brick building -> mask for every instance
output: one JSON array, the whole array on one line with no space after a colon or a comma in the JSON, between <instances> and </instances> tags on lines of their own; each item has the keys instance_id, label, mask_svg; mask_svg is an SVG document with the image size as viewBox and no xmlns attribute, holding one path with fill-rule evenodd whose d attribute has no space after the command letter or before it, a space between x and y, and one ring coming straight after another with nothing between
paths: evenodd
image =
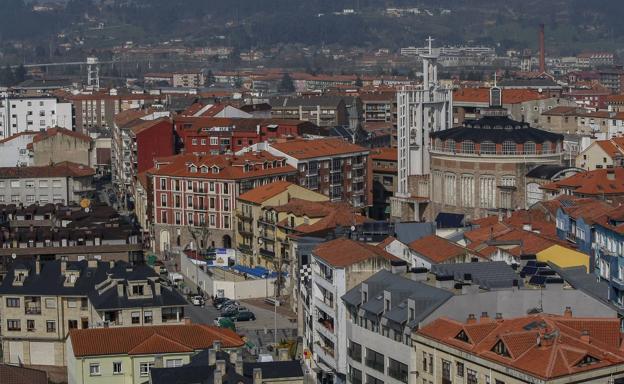
<instances>
[{"instance_id":1,"label":"brick building","mask_svg":"<svg viewBox=\"0 0 624 384\"><path fill-rule=\"evenodd\" d=\"M209 244L199 244L200 248L220 246L227 248L233 247L235 203L238 196L256 187L277 181L290 179L295 176L296 169L287 165L285 157L278 157L266 152L255 152L238 156L228 155L200 156L189 154L158 160L157 166L148 172L151 178L153 187L153 217L156 249L160 251L175 247L185 246L193 240L189 229L193 227L210 228Z\"/></svg>"}]
</instances>

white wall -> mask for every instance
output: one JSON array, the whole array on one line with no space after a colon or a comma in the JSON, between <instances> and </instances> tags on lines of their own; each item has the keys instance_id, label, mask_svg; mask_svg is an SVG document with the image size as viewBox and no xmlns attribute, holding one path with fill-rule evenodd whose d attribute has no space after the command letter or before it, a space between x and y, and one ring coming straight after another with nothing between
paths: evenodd
<instances>
[{"instance_id":1,"label":"white wall","mask_svg":"<svg viewBox=\"0 0 624 384\"><path fill-rule=\"evenodd\" d=\"M0 167L11 167L32 165L31 159L28 153L27 146L32 140L35 134L26 134L14 136L3 142L0 140Z\"/></svg>"},{"instance_id":2,"label":"white wall","mask_svg":"<svg viewBox=\"0 0 624 384\"><path fill-rule=\"evenodd\" d=\"M40 131L52 127L60 126L71 130L73 125L71 103L59 103L57 99L53 97L34 97L30 98L5 98L0 100L0 138L5 138L17 133L27 131Z\"/></svg>"}]
</instances>

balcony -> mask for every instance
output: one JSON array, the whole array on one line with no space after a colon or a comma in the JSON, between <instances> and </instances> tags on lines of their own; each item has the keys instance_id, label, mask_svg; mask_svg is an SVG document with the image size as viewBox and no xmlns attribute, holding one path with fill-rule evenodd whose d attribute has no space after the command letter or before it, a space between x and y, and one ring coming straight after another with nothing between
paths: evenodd
<instances>
[{"instance_id":1,"label":"balcony","mask_svg":"<svg viewBox=\"0 0 624 384\"><path fill-rule=\"evenodd\" d=\"M622 279L615 277L611 277L610 281L610 285L614 288L619 291L624 291L624 282Z\"/></svg>"},{"instance_id":2,"label":"balcony","mask_svg":"<svg viewBox=\"0 0 624 384\"><path fill-rule=\"evenodd\" d=\"M330 367L335 368L336 363L335 356L334 348L330 346L326 346L321 344L320 342L316 342L314 345L313 351L317 357L330 365Z\"/></svg>"},{"instance_id":3,"label":"balcony","mask_svg":"<svg viewBox=\"0 0 624 384\"><path fill-rule=\"evenodd\" d=\"M364 168L364 164L363 162L361 163L353 163L352 165L352 169L362 169Z\"/></svg>"},{"instance_id":4,"label":"balcony","mask_svg":"<svg viewBox=\"0 0 624 384\"><path fill-rule=\"evenodd\" d=\"M273 251L268 250L261 248L260 248L259 252L261 256L267 257L270 258L274 258L275 256L275 252Z\"/></svg>"},{"instance_id":5,"label":"balcony","mask_svg":"<svg viewBox=\"0 0 624 384\"><path fill-rule=\"evenodd\" d=\"M41 306L32 306L27 303L26 306L25 310L25 314L30 315L40 315L41 313Z\"/></svg>"},{"instance_id":6,"label":"balcony","mask_svg":"<svg viewBox=\"0 0 624 384\"><path fill-rule=\"evenodd\" d=\"M358 177L353 177L353 183L357 183L364 182L364 177L362 176L356 176Z\"/></svg>"},{"instance_id":7,"label":"balcony","mask_svg":"<svg viewBox=\"0 0 624 384\"><path fill-rule=\"evenodd\" d=\"M250 245L243 244L239 244L238 246L238 250L243 253L251 255L253 253L252 249Z\"/></svg>"},{"instance_id":8,"label":"balcony","mask_svg":"<svg viewBox=\"0 0 624 384\"><path fill-rule=\"evenodd\" d=\"M238 212L236 214L237 218L243 221L253 221L253 217L245 215L245 214Z\"/></svg>"},{"instance_id":9,"label":"balcony","mask_svg":"<svg viewBox=\"0 0 624 384\"><path fill-rule=\"evenodd\" d=\"M618 256L617 252L612 251L607 248L606 246L602 245L599 246L600 253L601 253L606 256L618 257Z\"/></svg>"}]
</instances>

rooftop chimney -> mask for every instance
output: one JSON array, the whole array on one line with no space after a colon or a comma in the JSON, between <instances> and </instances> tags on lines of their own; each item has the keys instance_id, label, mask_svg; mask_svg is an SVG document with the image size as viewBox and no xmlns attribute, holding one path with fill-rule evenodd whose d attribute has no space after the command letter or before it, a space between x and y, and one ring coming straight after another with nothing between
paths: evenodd
<instances>
[{"instance_id":1,"label":"rooftop chimney","mask_svg":"<svg viewBox=\"0 0 624 384\"><path fill-rule=\"evenodd\" d=\"M545 28L544 24L540 24L539 37L540 63L540 73L545 73L546 71L545 56Z\"/></svg>"},{"instance_id":2,"label":"rooftop chimney","mask_svg":"<svg viewBox=\"0 0 624 384\"><path fill-rule=\"evenodd\" d=\"M480 319L480 322L486 322L490 320L489 316L487 312L482 312Z\"/></svg>"},{"instance_id":3,"label":"rooftop chimney","mask_svg":"<svg viewBox=\"0 0 624 384\"><path fill-rule=\"evenodd\" d=\"M564 317L571 318L573 314L572 309L571 311L571 307L567 306L565 309L564 313Z\"/></svg>"},{"instance_id":4,"label":"rooftop chimney","mask_svg":"<svg viewBox=\"0 0 624 384\"><path fill-rule=\"evenodd\" d=\"M161 294L161 283L158 281L157 280L154 284L154 290L155 296L160 296Z\"/></svg>"},{"instance_id":5,"label":"rooftop chimney","mask_svg":"<svg viewBox=\"0 0 624 384\"><path fill-rule=\"evenodd\" d=\"M192 319L190 317L186 316L185 318L184 316L183 322L184 320L184 325L191 325L192 323Z\"/></svg>"},{"instance_id":6,"label":"rooftop chimney","mask_svg":"<svg viewBox=\"0 0 624 384\"><path fill-rule=\"evenodd\" d=\"M208 365L211 367L216 365L216 353L217 351L215 349L211 348L208 352Z\"/></svg>"},{"instance_id":7,"label":"rooftop chimney","mask_svg":"<svg viewBox=\"0 0 624 384\"><path fill-rule=\"evenodd\" d=\"M117 289L118 297L123 297L124 295L124 288L123 283L119 282L117 284Z\"/></svg>"},{"instance_id":8,"label":"rooftop chimney","mask_svg":"<svg viewBox=\"0 0 624 384\"><path fill-rule=\"evenodd\" d=\"M60 269L61 275L65 275L66 270L67 266L67 262L64 260L62 260L60 264Z\"/></svg>"},{"instance_id":9,"label":"rooftop chimney","mask_svg":"<svg viewBox=\"0 0 624 384\"><path fill-rule=\"evenodd\" d=\"M495 318L497 320L502 320L503 318L502 313L496 313Z\"/></svg>"},{"instance_id":10,"label":"rooftop chimney","mask_svg":"<svg viewBox=\"0 0 624 384\"><path fill-rule=\"evenodd\" d=\"M475 324L476 322L476 318L475 314L469 314L466 323L469 324Z\"/></svg>"},{"instance_id":11,"label":"rooftop chimney","mask_svg":"<svg viewBox=\"0 0 624 384\"><path fill-rule=\"evenodd\" d=\"M214 371L213 378L213 383L216 384L222 384L223 382L223 376L222 372L217 369Z\"/></svg>"},{"instance_id":12,"label":"rooftop chimney","mask_svg":"<svg viewBox=\"0 0 624 384\"><path fill-rule=\"evenodd\" d=\"M39 275L41 270L41 263L39 257L37 257L35 263L35 271L36 275Z\"/></svg>"},{"instance_id":13,"label":"rooftop chimney","mask_svg":"<svg viewBox=\"0 0 624 384\"><path fill-rule=\"evenodd\" d=\"M590 343L590 334L588 330L583 330L581 333L581 335L580 340L586 343Z\"/></svg>"},{"instance_id":14,"label":"rooftop chimney","mask_svg":"<svg viewBox=\"0 0 624 384\"><path fill-rule=\"evenodd\" d=\"M213 349L216 351L220 351L221 349L221 342L220 340L217 340L213 341Z\"/></svg>"}]
</instances>

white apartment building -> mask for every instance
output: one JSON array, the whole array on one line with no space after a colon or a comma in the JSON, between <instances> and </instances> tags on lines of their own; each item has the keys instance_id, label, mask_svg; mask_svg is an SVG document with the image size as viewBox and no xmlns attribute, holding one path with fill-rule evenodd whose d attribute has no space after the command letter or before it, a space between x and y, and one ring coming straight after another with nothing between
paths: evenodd
<instances>
[{"instance_id":1,"label":"white apartment building","mask_svg":"<svg viewBox=\"0 0 624 384\"><path fill-rule=\"evenodd\" d=\"M0 139L5 138L18 133L28 131L39 131L56 126L72 130L73 126L72 107L71 103L60 102L56 97L22 97L14 98L8 96L0 100Z\"/></svg>"},{"instance_id":2,"label":"white apartment building","mask_svg":"<svg viewBox=\"0 0 624 384\"><path fill-rule=\"evenodd\" d=\"M28 144L32 143L34 136L39 132L23 132L4 138L0 137L0 167L4 167L27 166L32 164L32 160L29 155Z\"/></svg>"}]
</instances>

